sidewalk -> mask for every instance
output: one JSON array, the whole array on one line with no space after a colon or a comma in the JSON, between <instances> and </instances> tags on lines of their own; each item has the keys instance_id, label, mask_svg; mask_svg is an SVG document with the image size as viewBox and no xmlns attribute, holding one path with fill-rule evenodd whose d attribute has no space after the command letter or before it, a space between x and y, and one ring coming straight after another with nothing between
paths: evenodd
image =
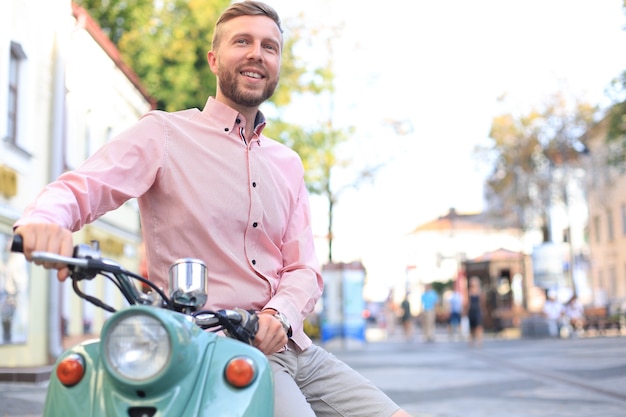
<instances>
[{"instance_id":1,"label":"sidewalk","mask_svg":"<svg viewBox=\"0 0 626 417\"><path fill-rule=\"evenodd\" d=\"M435 343L422 343L418 330L411 341L405 341L401 334L365 343L335 341L323 345L375 383L402 407L414 417L625 417L626 410L626 336L612 336L571 339L521 339L512 334L501 337L486 335L482 348L472 348L464 341L449 341L445 329L439 329ZM47 383L0 382L0 417L41 417Z\"/></svg>"}]
</instances>

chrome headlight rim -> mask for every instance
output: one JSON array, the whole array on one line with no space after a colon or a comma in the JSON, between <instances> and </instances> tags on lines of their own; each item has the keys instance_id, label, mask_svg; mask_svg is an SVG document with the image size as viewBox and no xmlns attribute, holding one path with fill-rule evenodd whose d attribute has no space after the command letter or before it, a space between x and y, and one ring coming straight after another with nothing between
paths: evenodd
<instances>
[{"instance_id":1,"label":"chrome headlight rim","mask_svg":"<svg viewBox=\"0 0 626 417\"><path fill-rule=\"evenodd\" d=\"M168 327L157 316L146 311L131 308L109 319L103 330L101 341L102 360L109 374L118 380L130 384L145 383L157 379L168 371L172 358L173 345Z\"/></svg>"}]
</instances>

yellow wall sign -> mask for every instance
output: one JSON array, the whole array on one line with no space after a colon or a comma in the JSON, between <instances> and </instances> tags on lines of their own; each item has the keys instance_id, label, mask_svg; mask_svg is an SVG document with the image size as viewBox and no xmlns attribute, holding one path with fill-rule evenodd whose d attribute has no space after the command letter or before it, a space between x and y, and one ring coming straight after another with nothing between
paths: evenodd
<instances>
[{"instance_id":1,"label":"yellow wall sign","mask_svg":"<svg viewBox=\"0 0 626 417\"><path fill-rule=\"evenodd\" d=\"M13 170L5 166L0 165L0 193L7 198L11 198L17 194L17 173Z\"/></svg>"}]
</instances>

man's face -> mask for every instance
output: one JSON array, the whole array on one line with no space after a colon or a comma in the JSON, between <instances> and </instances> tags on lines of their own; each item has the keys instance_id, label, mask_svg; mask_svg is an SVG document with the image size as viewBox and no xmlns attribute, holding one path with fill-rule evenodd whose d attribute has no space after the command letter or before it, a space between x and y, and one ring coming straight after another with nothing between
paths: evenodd
<instances>
[{"instance_id":1,"label":"man's face","mask_svg":"<svg viewBox=\"0 0 626 417\"><path fill-rule=\"evenodd\" d=\"M218 82L217 99L235 108L239 106L252 107L257 107L272 95L278 83L280 70L281 54L281 34L277 26L270 18L263 16L241 16L225 22L221 26L222 34L221 39L215 50L208 53L208 61L212 71L216 74Z\"/></svg>"}]
</instances>

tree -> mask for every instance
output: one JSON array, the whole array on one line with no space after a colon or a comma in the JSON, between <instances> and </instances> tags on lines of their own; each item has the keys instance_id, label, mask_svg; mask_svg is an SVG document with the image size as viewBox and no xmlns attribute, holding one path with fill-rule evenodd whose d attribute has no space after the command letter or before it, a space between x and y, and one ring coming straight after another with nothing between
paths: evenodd
<instances>
[{"instance_id":1,"label":"tree","mask_svg":"<svg viewBox=\"0 0 626 417\"><path fill-rule=\"evenodd\" d=\"M155 8L150 20L124 34L120 40L119 46L124 57L129 60L147 88L157 99L159 108L170 111L193 107L203 108L208 94L214 94L216 89L216 81L208 65L206 56L211 44L213 25L222 9L229 4L229 0L168 0L159 3L161 7Z\"/></svg>"},{"instance_id":2,"label":"tree","mask_svg":"<svg viewBox=\"0 0 626 417\"><path fill-rule=\"evenodd\" d=\"M135 27L143 26L149 20L152 15L154 7L154 0L134 0L131 7L127 0L74 0L75 3L87 10L93 19L98 22L103 31L115 45L118 45L123 34L130 31Z\"/></svg>"},{"instance_id":3,"label":"tree","mask_svg":"<svg viewBox=\"0 0 626 417\"><path fill-rule=\"evenodd\" d=\"M230 0L142 0L131 8L125 0L77 0L78 4L85 7L117 45L123 58L135 71L151 95L157 99L157 108L169 111L192 107L203 108L207 95L215 95L216 81L206 62L206 53L210 48L214 23L223 9L230 4ZM282 23L290 36L285 36L279 88L265 106L272 107L276 116L271 118L266 133L290 146L301 156L305 169L305 180L309 192L325 196L328 201L328 229L329 261L332 262L333 222L334 207L341 193L348 188L358 188L363 181L372 179L378 167L365 167L347 184L334 185L333 174L337 169L348 166L351 161L337 157L337 148L351 136L353 127L335 128L333 120L334 95L335 91L331 42L338 38L342 27L325 27L310 29L305 26L303 16ZM327 111L327 119L314 121L313 126L295 126L284 121L283 111L295 98L312 97ZM311 50L314 41L316 51L322 42L326 47L326 61L319 67L308 68L304 55Z\"/></svg>"},{"instance_id":4,"label":"tree","mask_svg":"<svg viewBox=\"0 0 626 417\"><path fill-rule=\"evenodd\" d=\"M347 168L351 163L350 159L338 157L337 149L350 138L354 131L352 126L337 128L334 123L335 82L333 68L333 52L332 41L338 38L342 30L342 25L313 28L309 34L304 25L299 24L297 37L302 43L303 39L315 40L316 46L325 43L326 59L322 66L311 71L298 74L302 86L298 96L313 96L314 100L326 110L326 118L313 121L313 127L289 125L275 119L268 130L271 137L276 137L296 151L302 158L305 170L305 181L310 194L325 196L327 203L327 226L328 262L333 263L333 242L334 210L340 196L345 190L359 187L362 183L373 179L379 166L365 167L355 174L352 179L342 184L336 184L335 174L338 169Z\"/></svg>"},{"instance_id":5,"label":"tree","mask_svg":"<svg viewBox=\"0 0 626 417\"><path fill-rule=\"evenodd\" d=\"M556 93L546 101L541 109L532 109L528 114L517 117L509 113L500 115L493 119L490 135L491 145L477 148L477 155L482 158L487 157L493 167L486 184L486 197L490 213L505 224L511 224L523 230L538 228L543 231L544 241L551 241L550 228L550 210L554 203L559 203L568 206L568 189L571 185L572 178L571 174L580 166L580 156L586 149L579 139L591 125L597 109L578 99L569 104L562 93Z\"/></svg>"},{"instance_id":6,"label":"tree","mask_svg":"<svg viewBox=\"0 0 626 417\"><path fill-rule=\"evenodd\" d=\"M607 135L607 143L610 149L607 163L620 169L626 168L626 70L613 80L607 90L607 94L613 103L608 112L609 125ZM626 15L626 0L623 0L623 11Z\"/></svg>"},{"instance_id":7,"label":"tree","mask_svg":"<svg viewBox=\"0 0 626 417\"><path fill-rule=\"evenodd\" d=\"M607 117L609 122L606 140L610 150L607 163L612 166L622 169L626 168L626 70L622 74L614 79L607 90L607 93L613 104L608 111Z\"/></svg>"},{"instance_id":8,"label":"tree","mask_svg":"<svg viewBox=\"0 0 626 417\"><path fill-rule=\"evenodd\" d=\"M216 81L207 63L206 56L211 46L214 24L222 10L230 4L230 0L164 0L157 2L150 0L138 0L130 6L126 0L77 0L77 4L85 8L117 46L125 62L129 64L142 81L150 95L157 99L157 108L169 111L195 107L202 108L208 95L215 95ZM293 36L286 39L282 57L281 86L271 100L279 107L289 103L293 94L301 90L298 79L305 71L302 61L295 61L293 49L299 40L295 31Z\"/></svg>"}]
</instances>

